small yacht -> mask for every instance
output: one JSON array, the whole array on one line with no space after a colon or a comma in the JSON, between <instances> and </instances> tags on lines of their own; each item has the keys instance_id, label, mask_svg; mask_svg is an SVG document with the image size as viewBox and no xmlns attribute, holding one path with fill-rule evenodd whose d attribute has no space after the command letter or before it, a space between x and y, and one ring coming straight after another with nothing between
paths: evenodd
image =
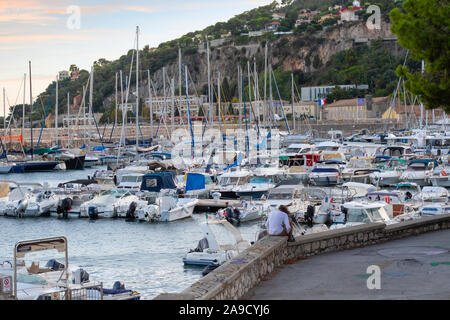
<instances>
[{"instance_id":1,"label":"small yacht","mask_svg":"<svg viewBox=\"0 0 450 320\"><path fill-rule=\"evenodd\" d=\"M372 184L377 185L381 187L384 186L388 186L396 184L400 182L400 177L403 172L406 168L407 161L403 159L398 158L392 158L388 157L383 161L378 161L377 168L380 170L370 173L370 180Z\"/></svg>"}]
</instances>

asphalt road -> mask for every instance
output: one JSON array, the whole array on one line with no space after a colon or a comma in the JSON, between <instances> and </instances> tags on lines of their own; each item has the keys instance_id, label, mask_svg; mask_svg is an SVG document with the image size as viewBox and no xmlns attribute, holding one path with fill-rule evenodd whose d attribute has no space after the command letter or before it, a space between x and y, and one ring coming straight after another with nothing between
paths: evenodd
<instances>
[{"instance_id":1,"label":"asphalt road","mask_svg":"<svg viewBox=\"0 0 450 320\"><path fill-rule=\"evenodd\" d=\"M382 244L355 249L324 254L310 257L291 264L286 264L276 270L264 281L257 287L252 289L243 299L278 300L305 300L312 299L317 300L340 299L348 300L369 299L396 299L400 300L423 299L446 300L450 299L450 230L443 230L392 241ZM368 289L367 281L373 286L377 285L373 273L367 273L367 268L372 265L378 265L380 273L380 289Z\"/></svg>"}]
</instances>

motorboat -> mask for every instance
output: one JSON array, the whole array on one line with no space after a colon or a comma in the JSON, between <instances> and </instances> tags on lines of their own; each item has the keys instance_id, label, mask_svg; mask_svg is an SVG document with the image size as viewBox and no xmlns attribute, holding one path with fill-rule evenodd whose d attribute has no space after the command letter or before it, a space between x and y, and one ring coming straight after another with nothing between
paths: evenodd
<instances>
[{"instance_id":1,"label":"motorboat","mask_svg":"<svg viewBox=\"0 0 450 320\"><path fill-rule=\"evenodd\" d=\"M69 266L68 251L68 246L66 237L52 237L48 238L21 241L17 242L14 248L14 257L12 262L6 261L0 264L0 275L4 283L9 283L9 298L16 300L140 300L140 295L137 291L131 290L126 290L124 285L121 283L113 289L106 289L101 282L93 281L89 279L89 275L86 270L75 266L73 267ZM44 267L40 267L40 261L35 261L37 252L48 251L54 250L65 255L65 263L61 263L51 258ZM33 260L28 267L25 259L28 254L33 254Z\"/></svg>"},{"instance_id":2,"label":"motorboat","mask_svg":"<svg viewBox=\"0 0 450 320\"><path fill-rule=\"evenodd\" d=\"M402 173L406 168L407 161L403 159L397 158L392 158L388 157L385 161L378 162L377 167L380 171L373 172L369 175L371 183L380 187L384 186L388 186L396 184L400 182L400 177Z\"/></svg>"},{"instance_id":3,"label":"motorboat","mask_svg":"<svg viewBox=\"0 0 450 320\"><path fill-rule=\"evenodd\" d=\"M142 183L142 179L144 175L144 173L126 173L125 175L124 173L120 179L120 182L118 183L117 188L121 188L128 189L131 191L136 191L136 192L140 190Z\"/></svg>"},{"instance_id":4,"label":"motorboat","mask_svg":"<svg viewBox=\"0 0 450 320\"><path fill-rule=\"evenodd\" d=\"M141 221L154 222L171 222L191 217L199 199L191 198L178 198L175 193L163 192L160 194L150 193L144 198L148 201L137 206L136 210L135 217Z\"/></svg>"},{"instance_id":5,"label":"motorboat","mask_svg":"<svg viewBox=\"0 0 450 320\"><path fill-rule=\"evenodd\" d=\"M259 220L264 217L267 213L263 203L252 201L241 200L240 202L229 206L227 208L219 209L216 214L216 217L220 220L225 219L230 223L239 225L241 223L251 221Z\"/></svg>"},{"instance_id":6,"label":"motorboat","mask_svg":"<svg viewBox=\"0 0 450 320\"><path fill-rule=\"evenodd\" d=\"M317 186L330 186L344 183L343 182L342 173L342 168L343 162L333 161L321 161L317 163L317 164L311 172L309 176L309 180L310 184Z\"/></svg>"},{"instance_id":7,"label":"motorboat","mask_svg":"<svg viewBox=\"0 0 450 320\"><path fill-rule=\"evenodd\" d=\"M425 186L430 185L430 177L433 176L434 171L439 165L435 159L416 159L410 161L406 170L402 173L400 177L400 181L406 181L416 183L421 186Z\"/></svg>"},{"instance_id":8,"label":"motorboat","mask_svg":"<svg viewBox=\"0 0 450 320\"><path fill-rule=\"evenodd\" d=\"M221 220L209 219L205 222L200 224L204 237L199 241L198 245L195 249L191 250L182 258L185 265L194 265L207 266L214 263L220 265L231 259L250 246L251 245L247 241L243 239L241 233L226 220ZM221 225L234 237L234 244L223 245L219 245L211 227L217 225Z\"/></svg>"},{"instance_id":9,"label":"motorboat","mask_svg":"<svg viewBox=\"0 0 450 320\"><path fill-rule=\"evenodd\" d=\"M250 172L246 169L240 169L242 170L230 171L225 172L218 176L218 182L216 186L210 191L213 193L220 193L222 199L237 199L238 197L236 192L236 188L249 182Z\"/></svg>"},{"instance_id":10,"label":"motorboat","mask_svg":"<svg viewBox=\"0 0 450 320\"><path fill-rule=\"evenodd\" d=\"M103 192L99 195L88 201L83 203L80 207L80 217L101 218L99 217L106 218L125 217L127 212L130 207L131 203L139 201L139 197L133 194L129 191L125 189L119 189L115 188Z\"/></svg>"},{"instance_id":11,"label":"motorboat","mask_svg":"<svg viewBox=\"0 0 450 320\"><path fill-rule=\"evenodd\" d=\"M216 185L213 181L210 175L205 173L193 172L189 172L182 178L185 179L185 184L184 195L185 197L202 199L206 199L210 198L211 191L213 190Z\"/></svg>"},{"instance_id":12,"label":"motorboat","mask_svg":"<svg viewBox=\"0 0 450 320\"><path fill-rule=\"evenodd\" d=\"M357 157L355 158L351 158L342 172L342 176L344 181L348 181L364 183L370 183L370 174L375 172L379 172L380 170L374 168L372 162L375 158L373 157L368 157L362 158Z\"/></svg>"},{"instance_id":13,"label":"motorboat","mask_svg":"<svg viewBox=\"0 0 450 320\"><path fill-rule=\"evenodd\" d=\"M278 183L286 178L286 171L277 167L259 167L254 169L248 183L242 185L238 185L235 189L236 194L241 198L245 198L260 199L263 195L267 195L270 189L272 189Z\"/></svg>"}]
</instances>

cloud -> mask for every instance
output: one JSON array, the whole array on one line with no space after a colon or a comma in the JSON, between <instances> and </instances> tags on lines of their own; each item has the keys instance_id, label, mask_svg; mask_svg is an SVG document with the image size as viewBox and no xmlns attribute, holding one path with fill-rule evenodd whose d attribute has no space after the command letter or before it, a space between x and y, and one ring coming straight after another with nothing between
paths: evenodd
<instances>
[{"instance_id":1,"label":"cloud","mask_svg":"<svg viewBox=\"0 0 450 320\"><path fill-rule=\"evenodd\" d=\"M39 42L51 40L86 40L87 38L86 36L78 34L23 34L21 35L0 35L0 44L10 43L25 42L34 42L38 41Z\"/></svg>"}]
</instances>

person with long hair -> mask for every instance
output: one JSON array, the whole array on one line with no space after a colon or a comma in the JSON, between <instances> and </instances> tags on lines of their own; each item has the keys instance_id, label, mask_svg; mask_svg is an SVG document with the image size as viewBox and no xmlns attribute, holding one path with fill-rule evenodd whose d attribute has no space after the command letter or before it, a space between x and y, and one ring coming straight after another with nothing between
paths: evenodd
<instances>
[{"instance_id":1,"label":"person with long hair","mask_svg":"<svg viewBox=\"0 0 450 320\"><path fill-rule=\"evenodd\" d=\"M268 231L268 234L272 236L288 236L288 241L293 241L292 233L293 229L293 222L289 215L291 214L286 206L282 205L277 208L271 212L267 220L265 225Z\"/></svg>"}]
</instances>

